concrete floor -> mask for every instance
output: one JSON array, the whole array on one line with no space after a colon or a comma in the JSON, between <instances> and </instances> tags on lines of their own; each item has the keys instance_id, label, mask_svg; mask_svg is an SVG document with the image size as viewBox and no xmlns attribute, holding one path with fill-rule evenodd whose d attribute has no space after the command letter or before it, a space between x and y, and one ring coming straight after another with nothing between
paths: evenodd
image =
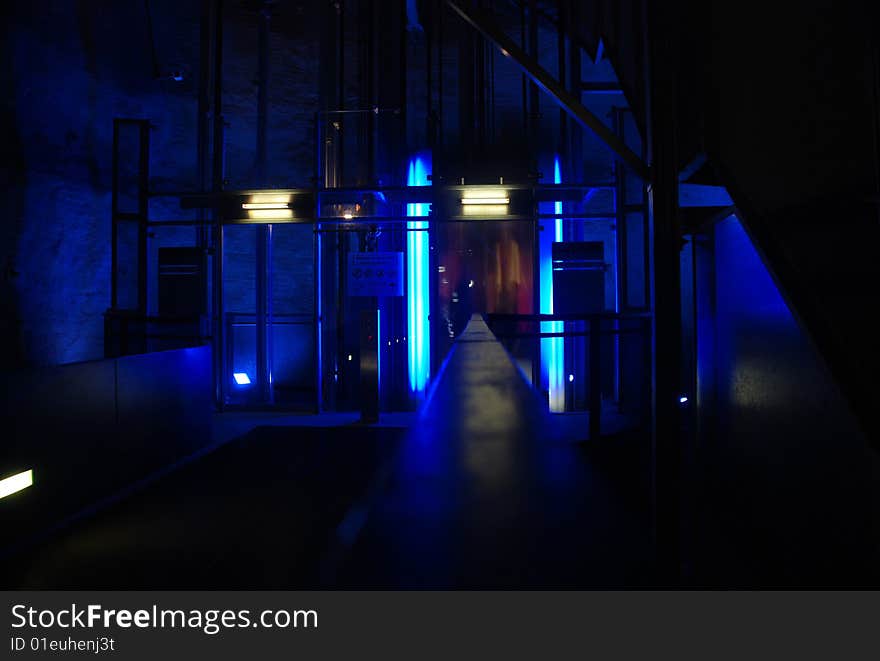
<instances>
[{"instance_id":1,"label":"concrete floor","mask_svg":"<svg viewBox=\"0 0 880 661\"><path fill-rule=\"evenodd\" d=\"M511 361L509 356L480 318L474 317L451 351L432 396L404 442L387 487L377 493L361 531L338 570L337 582L344 586L405 588L614 587L649 584L651 574L647 490L638 487L647 474L646 465L635 461L615 466L609 455L574 447Z\"/></svg>"},{"instance_id":2,"label":"concrete floor","mask_svg":"<svg viewBox=\"0 0 880 661\"><path fill-rule=\"evenodd\" d=\"M651 562L646 443L616 439L613 445L571 443L481 320L475 318L452 350L425 406L418 415L385 415L378 426L359 426L356 414L297 416L278 414L226 413L215 418L215 441L227 441L209 455L180 468L128 498L3 564L3 583L12 588L359 588L618 587L651 584Z\"/></svg>"}]
</instances>

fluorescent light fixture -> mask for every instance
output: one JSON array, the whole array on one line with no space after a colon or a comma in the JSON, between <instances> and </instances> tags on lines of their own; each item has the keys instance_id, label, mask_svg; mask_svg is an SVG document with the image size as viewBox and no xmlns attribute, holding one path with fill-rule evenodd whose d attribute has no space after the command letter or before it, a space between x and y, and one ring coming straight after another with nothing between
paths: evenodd
<instances>
[{"instance_id":1,"label":"fluorescent light fixture","mask_svg":"<svg viewBox=\"0 0 880 661\"><path fill-rule=\"evenodd\" d=\"M470 205L462 206L462 215L465 216L491 217L504 216L508 215L509 206L505 204L481 205Z\"/></svg>"},{"instance_id":2,"label":"fluorescent light fixture","mask_svg":"<svg viewBox=\"0 0 880 661\"><path fill-rule=\"evenodd\" d=\"M495 196L489 197L471 197L461 198L461 205L505 205L509 204L509 197Z\"/></svg>"},{"instance_id":3,"label":"fluorescent light fixture","mask_svg":"<svg viewBox=\"0 0 880 661\"><path fill-rule=\"evenodd\" d=\"M33 485L33 470L30 469L25 471L0 480L0 499L4 498L8 496L23 490Z\"/></svg>"},{"instance_id":4,"label":"fluorescent light fixture","mask_svg":"<svg viewBox=\"0 0 880 661\"><path fill-rule=\"evenodd\" d=\"M233 374L233 378L237 385L248 385L252 383L247 373L242 372L238 372Z\"/></svg>"},{"instance_id":5,"label":"fluorescent light fixture","mask_svg":"<svg viewBox=\"0 0 880 661\"><path fill-rule=\"evenodd\" d=\"M289 209L289 203L283 203L265 202L255 203L242 203L242 209L249 210L262 210L285 209Z\"/></svg>"},{"instance_id":6,"label":"fluorescent light fixture","mask_svg":"<svg viewBox=\"0 0 880 661\"><path fill-rule=\"evenodd\" d=\"M425 220L407 221L407 248L406 252L407 286L407 331L410 341L407 345L408 378L410 391L418 397L425 393L430 371L430 349L429 316L430 312L429 239L428 234L429 222ZM409 162L407 178L407 186L431 186L429 178L431 166L430 154L426 152L415 156ZM407 207L407 217L424 217L429 215L430 205L423 203L409 203Z\"/></svg>"},{"instance_id":7,"label":"fluorescent light fixture","mask_svg":"<svg viewBox=\"0 0 880 661\"><path fill-rule=\"evenodd\" d=\"M248 211L248 218L254 220L272 220L293 219L293 212L289 209L257 209Z\"/></svg>"},{"instance_id":8,"label":"fluorescent light fixture","mask_svg":"<svg viewBox=\"0 0 880 661\"><path fill-rule=\"evenodd\" d=\"M293 212L290 208L291 200L291 194L287 193L261 193L251 195L247 202L242 203L242 209L248 212L248 219L253 220L262 220L266 221L292 219L293 217Z\"/></svg>"}]
</instances>

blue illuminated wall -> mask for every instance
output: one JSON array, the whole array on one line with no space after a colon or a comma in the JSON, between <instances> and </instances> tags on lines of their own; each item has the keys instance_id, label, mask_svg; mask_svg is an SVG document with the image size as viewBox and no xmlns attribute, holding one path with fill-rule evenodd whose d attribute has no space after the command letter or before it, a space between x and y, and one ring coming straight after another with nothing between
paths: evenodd
<instances>
[{"instance_id":1,"label":"blue illuminated wall","mask_svg":"<svg viewBox=\"0 0 880 661\"><path fill-rule=\"evenodd\" d=\"M6 218L0 225L0 355L5 366L67 363L103 357L103 314L110 304L110 203L112 118L147 118L153 123L151 172L155 189L188 190L195 188L199 14L201 3L149 2L117 2L5 3L0 55L6 100L0 109L13 175L0 180ZM317 12L280 11L273 18L268 158L269 185L304 184L313 174L314 122L317 94ZM224 71L227 175L230 189L253 186L256 127L256 49L258 13L238 3L226 3ZM192 245L194 232L188 228L163 228L149 241L152 256L157 245ZM161 74L180 68L184 80L155 79L144 13L146 3L152 8L156 54ZM311 275L311 241L290 259L290 278ZM153 218L175 219L184 216L176 200L156 199L150 204ZM233 239L228 247L243 258L252 244ZM246 299L243 290L227 289L230 305ZM279 282L279 298L290 289ZM303 291L312 288L299 278Z\"/></svg>"},{"instance_id":2,"label":"blue illuminated wall","mask_svg":"<svg viewBox=\"0 0 880 661\"><path fill-rule=\"evenodd\" d=\"M744 584L774 579L788 585L871 576L880 579L876 553L880 543L880 461L858 428L852 414L827 369L783 297L739 220L733 215L716 226L713 237L700 254L698 269L704 281L699 283L697 321L701 411L701 455L705 463L705 491L699 502L706 506L701 525L706 561L705 576L722 575Z\"/></svg>"},{"instance_id":3,"label":"blue illuminated wall","mask_svg":"<svg viewBox=\"0 0 880 661\"><path fill-rule=\"evenodd\" d=\"M419 396L424 394L430 375L430 340L429 323L430 305L429 250L428 221L408 221L407 226L407 325L408 375L410 391ZM431 172L431 157L429 153L422 152L411 159L408 167L407 186L427 186L431 184L428 178ZM429 216L430 204L407 204L407 215L413 217Z\"/></svg>"}]
</instances>

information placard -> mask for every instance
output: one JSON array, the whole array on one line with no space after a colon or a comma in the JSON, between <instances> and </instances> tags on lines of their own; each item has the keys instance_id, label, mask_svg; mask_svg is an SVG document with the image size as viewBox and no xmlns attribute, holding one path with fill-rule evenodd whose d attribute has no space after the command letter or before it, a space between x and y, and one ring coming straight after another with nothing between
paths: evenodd
<instances>
[{"instance_id":1,"label":"information placard","mask_svg":"<svg viewBox=\"0 0 880 661\"><path fill-rule=\"evenodd\" d=\"M348 264L348 295L353 297L388 296L403 296L404 290L403 252L368 252L366 253L350 253Z\"/></svg>"}]
</instances>

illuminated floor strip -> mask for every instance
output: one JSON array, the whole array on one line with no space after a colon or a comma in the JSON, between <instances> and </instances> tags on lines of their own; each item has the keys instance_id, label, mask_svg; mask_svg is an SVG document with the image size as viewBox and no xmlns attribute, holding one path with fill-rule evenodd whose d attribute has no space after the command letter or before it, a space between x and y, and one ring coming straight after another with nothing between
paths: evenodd
<instances>
[{"instance_id":1,"label":"illuminated floor strip","mask_svg":"<svg viewBox=\"0 0 880 661\"><path fill-rule=\"evenodd\" d=\"M4 479L0 480L0 499L4 498L8 496L23 490L33 485L33 470L28 470Z\"/></svg>"}]
</instances>

